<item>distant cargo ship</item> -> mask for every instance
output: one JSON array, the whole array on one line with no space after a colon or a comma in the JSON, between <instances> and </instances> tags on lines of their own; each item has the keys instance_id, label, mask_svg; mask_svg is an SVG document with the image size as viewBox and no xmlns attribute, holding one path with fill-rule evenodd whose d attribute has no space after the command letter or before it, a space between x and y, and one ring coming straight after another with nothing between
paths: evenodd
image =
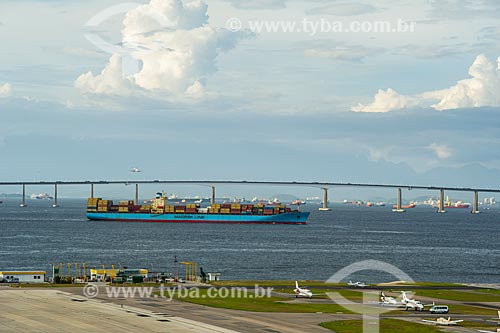
<instances>
[{"instance_id":1,"label":"distant cargo ship","mask_svg":"<svg viewBox=\"0 0 500 333\"><path fill-rule=\"evenodd\" d=\"M225 223L248 224L306 224L309 213L291 209L283 205L276 205L268 206L261 204L215 204L205 208L201 208L199 204L173 205L168 205L168 200L162 193L158 193L152 201L151 205L135 205L133 201L120 201L118 205L113 205L112 200L103 200L99 198L89 198L87 206L87 218L90 220L96 220L130 222L160 222L183 223Z\"/></svg>"},{"instance_id":2,"label":"distant cargo ship","mask_svg":"<svg viewBox=\"0 0 500 333\"><path fill-rule=\"evenodd\" d=\"M446 201L444 203L444 208L447 209L466 209L470 207L470 204L468 203L463 203L462 201L452 202L450 201L449 197L446 197ZM440 203L438 201L437 205L438 209L440 207Z\"/></svg>"},{"instance_id":3,"label":"distant cargo ship","mask_svg":"<svg viewBox=\"0 0 500 333\"><path fill-rule=\"evenodd\" d=\"M402 209L411 209L416 207L416 204L412 202L410 204L406 205L402 205L401 208ZM397 206L395 205L392 207L395 209L397 209Z\"/></svg>"}]
</instances>

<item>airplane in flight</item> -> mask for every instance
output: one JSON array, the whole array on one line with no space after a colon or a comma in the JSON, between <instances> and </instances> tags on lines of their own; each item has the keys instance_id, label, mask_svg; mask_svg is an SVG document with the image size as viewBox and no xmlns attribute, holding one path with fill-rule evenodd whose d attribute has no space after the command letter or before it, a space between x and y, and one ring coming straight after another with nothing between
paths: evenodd
<instances>
[{"instance_id":1,"label":"airplane in flight","mask_svg":"<svg viewBox=\"0 0 500 333\"><path fill-rule=\"evenodd\" d=\"M443 317L441 317L434 320L426 320L424 319L422 320L423 322L432 323L436 325L445 326L456 325L461 322L463 322L463 320L451 320L451 317L447 317L449 318L447 319Z\"/></svg>"},{"instance_id":2,"label":"airplane in flight","mask_svg":"<svg viewBox=\"0 0 500 333\"><path fill-rule=\"evenodd\" d=\"M130 171L134 173L137 173L142 172L141 169L140 169L136 167L132 167Z\"/></svg>"},{"instance_id":3,"label":"airplane in flight","mask_svg":"<svg viewBox=\"0 0 500 333\"><path fill-rule=\"evenodd\" d=\"M364 288L368 286L368 285L363 282L352 282L351 279L348 283L349 286L357 288Z\"/></svg>"}]
</instances>

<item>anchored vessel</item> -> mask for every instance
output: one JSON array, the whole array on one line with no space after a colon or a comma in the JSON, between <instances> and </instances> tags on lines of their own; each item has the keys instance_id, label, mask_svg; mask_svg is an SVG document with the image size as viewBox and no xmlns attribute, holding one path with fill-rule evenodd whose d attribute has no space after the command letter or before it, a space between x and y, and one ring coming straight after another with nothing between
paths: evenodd
<instances>
[{"instance_id":1,"label":"anchored vessel","mask_svg":"<svg viewBox=\"0 0 500 333\"><path fill-rule=\"evenodd\" d=\"M157 193L156 197L152 200L151 205L135 205L133 201L120 201L118 205L114 205L112 200L103 200L100 198L89 198L87 206L87 218L90 220L100 220L130 222L163 222L194 223L229 223L252 224L306 224L309 212L301 212L279 204L268 206L261 204L214 204L206 208L201 208L199 204L173 205L168 205L168 199L161 193Z\"/></svg>"}]
</instances>

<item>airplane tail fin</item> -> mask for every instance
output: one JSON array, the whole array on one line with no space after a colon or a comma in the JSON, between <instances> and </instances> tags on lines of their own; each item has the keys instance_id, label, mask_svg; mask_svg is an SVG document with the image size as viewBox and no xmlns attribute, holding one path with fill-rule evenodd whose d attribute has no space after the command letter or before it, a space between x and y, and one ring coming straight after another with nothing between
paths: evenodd
<instances>
[{"instance_id":1,"label":"airplane tail fin","mask_svg":"<svg viewBox=\"0 0 500 333\"><path fill-rule=\"evenodd\" d=\"M299 286L297 281L295 281L296 288L299 289Z\"/></svg>"},{"instance_id":2,"label":"airplane tail fin","mask_svg":"<svg viewBox=\"0 0 500 333\"><path fill-rule=\"evenodd\" d=\"M500 320L500 311L498 311L498 316Z\"/></svg>"},{"instance_id":3,"label":"airplane tail fin","mask_svg":"<svg viewBox=\"0 0 500 333\"><path fill-rule=\"evenodd\" d=\"M448 321L447 319L448 322L451 321L451 317L448 317Z\"/></svg>"}]
</instances>

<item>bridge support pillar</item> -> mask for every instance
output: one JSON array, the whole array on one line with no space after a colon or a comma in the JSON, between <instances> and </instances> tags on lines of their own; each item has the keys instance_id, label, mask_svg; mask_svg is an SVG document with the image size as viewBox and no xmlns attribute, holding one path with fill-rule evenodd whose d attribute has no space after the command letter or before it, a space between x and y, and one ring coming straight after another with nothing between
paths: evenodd
<instances>
[{"instance_id":1,"label":"bridge support pillar","mask_svg":"<svg viewBox=\"0 0 500 333\"><path fill-rule=\"evenodd\" d=\"M444 213L446 212L444 208L444 192L445 192L442 188L440 191L440 197L438 207L438 213Z\"/></svg>"},{"instance_id":2,"label":"bridge support pillar","mask_svg":"<svg viewBox=\"0 0 500 333\"><path fill-rule=\"evenodd\" d=\"M328 207L328 188L323 188L324 193L323 194L323 204L321 208L318 209L321 211L331 211L331 208Z\"/></svg>"},{"instance_id":3,"label":"bridge support pillar","mask_svg":"<svg viewBox=\"0 0 500 333\"><path fill-rule=\"evenodd\" d=\"M478 191L474 191L473 205L473 209L472 209L471 213L475 214L479 214L480 213L479 209L478 196Z\"/></svg>"},{"instance_id":4,"label":"bridge support pillar","mask_svg":"<svg viewBox=\"0 0 500 333\"><path fill-rule=\"evenodd\" d=\"M216 191L215 193L216 189L215 186L211 186L211 205L215 205L216 197Z\"/></svg>"},{"instance_id":5,"label":"bridge support pillar","mask_svg":"<svg viewBox=\"0 0 500 333\"><path fill-rule=\"evenodd\" d=\"M54 201L52 207L54 208L58 207L57 198L58 192L57 194L58 190L57 185L56 183L54 186Z\"/></svg>"},{"instance_id":6,"label":"bridge support pillar","mask_svg":"<svg viewBox=\"0 0 500 333\"><path fill-rule=\"evenodd\" d=\"M90 187L90 198L94 198L94 184L91 184Z\"/></svg>"},{"instance_id":7,"label":"bridge support pillar","mask_svg":"<svg viewBox=\"0 0 500 333\"><path fill-rule=\"evenodd\" d=\"M139 205L139 184L135 184L135 205Z\"/></svg>"},{"instance_id":8,"label":"bridge support pillar","mask_svg":"<svg viewBox=\"0 0 500 333\"><path fill-rule=\"evenodd\" d=\"M403 209L402 208L402 192L401 188L398 188L397 191L397 197L396 206L393 210L393 212L402 213L406 211Z\"/></svg>"},{"instance_id":9,"label":"bridge support pillar","mask_svg":"<svg viewBox=\"0 0 500 333\"><path fill-rule=\"evenodd\" d=\"M20 207L25 207L27 206L25 200L26 191L25 190L25 184L22 184L22 201L20 205Z\"/></svg>"}]
</instances>

